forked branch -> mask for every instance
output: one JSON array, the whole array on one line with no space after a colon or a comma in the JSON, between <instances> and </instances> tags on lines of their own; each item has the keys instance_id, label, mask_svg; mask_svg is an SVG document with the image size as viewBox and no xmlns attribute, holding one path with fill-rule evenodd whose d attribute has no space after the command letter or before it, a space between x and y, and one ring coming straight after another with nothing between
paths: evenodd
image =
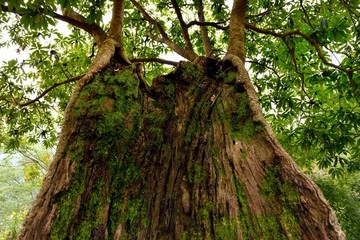
<instances>
[{"instance_id":1,"label":"forked branch","mask_svg":"<svg viewBox=\"0 0 360 240\"><path fill-rule=\"evenodd\" d=\"M195 60L197 56L197 54L191 49L186 49L177 44L171 40L164 29L161 25L160 23L150 16L142 6L135 0L130 0L132 3L139 11L147 22L156 28L160 34L161 37L158 36L152 33L152 32L151 28L148 34L150 36L149 37L155 41L160 42L165 44L170 48L181 56L191 61Z\"/></svg>"},{"instance_id":2,"label":"forked branch","mask_svg":"<svg viewBox=\"0 0 360 240\"><path fill-rule=\"evenodd\" d=\"M184 21L182 15L181 10L176 0L171 0L172 4L174 8L178 19L181 27L184 40L185 40L186 48L192 51L193 51L193 47L190 39L188 30L187 26Z\"/></svg>"},{"instance_id":3,"label":"forked branch","mask_svg":"<svg viewBox=\"0 0 360 240\"><path fill-rule=\"evenodd\" d=\"M109 36L114 38L116 40L121 44L122 40L122 32L124 20L124 10L125 4L124 6L125 1L123 0L114 0L114 2L112 10L112 18L110 23Z\"/></svg>"}]
</instances>

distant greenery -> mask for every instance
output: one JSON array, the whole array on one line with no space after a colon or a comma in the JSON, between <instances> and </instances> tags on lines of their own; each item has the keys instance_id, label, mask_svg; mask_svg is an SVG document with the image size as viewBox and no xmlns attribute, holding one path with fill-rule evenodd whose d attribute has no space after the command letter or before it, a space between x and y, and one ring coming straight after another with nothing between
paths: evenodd
<instances>
[{"instance_id":1,"label":"distant greenery","mask_svg":"<svg viewBox=\"0 0 360 240\"><path fill-rule=\"evenodd\" d=\"M28 147L26 148L22 148L18 151L5 154L4 152L0 150L0 233L0 240L6 239L15 237L24 218L40 186L50 160L53 157L50 151L42 149L39 147Z\"/></svg>"},{"instance_id":2,"label":"distant greenery","mask_svg":"<svg viewBox=\"0 0 360 240\"><path fill-rule=\"evenodd\" d=\"M343 231L345 231L348 240L355 240L359 239L360 233L360 172L348 175L344 178L338 179L331 178L330 176L324 175L315 175L314 178L316 182L320 187L326 198L329 202L335 211L339 221L340 221Z\"/></svg>"}]
</instances>

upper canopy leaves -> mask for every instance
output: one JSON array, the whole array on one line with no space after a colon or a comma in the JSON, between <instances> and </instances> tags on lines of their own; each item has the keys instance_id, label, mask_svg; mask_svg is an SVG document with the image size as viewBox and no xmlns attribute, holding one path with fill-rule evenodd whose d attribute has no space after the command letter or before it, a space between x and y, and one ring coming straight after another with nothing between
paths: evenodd
<instances>
[{"instance_id":1,"label":"upper canopy leaves","mask_svg":"<svg viewBox=\"0 0 360 240\"><path fill-rule=\"evenodd\" d=\"M341 1L270 1L266 0L258 1L249 0L247 4L245 52L246 62L258 91L261 103L279 137L295 155L308 155L304 164L311 164L312 160L317 160L320 167L336 169L340 166L353 170L359 168L360 82L359 76L360 64L360 45L359 0ZM110 34L110 26L115 26L121 18L111 18L112 7L116 5L111 1L94 0L90 1L44 1L40 0L26 1L19 0L9 1L0 0L1 9L0 30L3 36L0 43L2 47L12 46L15 59L8 59L2 64L0 83L1 90L0 105L1 143L16 148L19 138L26 138L32 141L46 141L52 139L49 144L54 142L56 129L53 124L54 111L62 112L70 94L72 80L76 81L76 76L83 74L93 61L96 50ZM124 20L122 45L128 58L134 62L146 62L145 67L148 79L168 70L155 62L165 63L159 57L174 51L186 59L193 60L200 55L223 57L228 49L230 16L231 8L223 0L167 1L148 0L144 1L125 1ZM26 103L50 89L45 95L37 101L25 107ZM59 21L71 24L70 31L58 26ZM236 0L243 10L244 1ZM233 44L241 44L241 39Z\"/></svg>"}]
</instances>

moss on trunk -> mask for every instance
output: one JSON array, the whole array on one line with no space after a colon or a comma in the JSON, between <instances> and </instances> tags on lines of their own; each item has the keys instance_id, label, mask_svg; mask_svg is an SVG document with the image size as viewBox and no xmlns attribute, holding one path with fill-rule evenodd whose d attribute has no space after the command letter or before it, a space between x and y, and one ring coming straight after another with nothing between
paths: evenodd
<instances>
[{"instance_id":1,"label":"moss on trunk","mask_svg":"<svg viewBox=\"0 0 360 240\"><path fill-rule=\"evenodd\" d=\"M200 58L194 63L181 63L171 74L155 78L150 93L139 87L139 79L130 66L116 71L111 66L83 88L71 117L76 124L63 128L70 128L72 133L61 160L54 162L50 172L33 208L28 216L19 239L141 239L341 239L342 235L338 229L330 208L315 185L295 168L292 161L274 141L266 126L253 119L253 112L249 105L249 92L236 81L238 74L234 68L213 59Z\"/></svg>"}]
</instances>

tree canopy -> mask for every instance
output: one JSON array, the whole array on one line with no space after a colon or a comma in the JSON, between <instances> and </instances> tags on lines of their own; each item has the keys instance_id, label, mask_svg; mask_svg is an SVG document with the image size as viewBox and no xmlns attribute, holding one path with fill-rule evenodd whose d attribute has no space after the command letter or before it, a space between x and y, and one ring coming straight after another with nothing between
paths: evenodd
<instances>
[{"instance_id":1,"label":"tree canopy","mask_svg":"<svg viewBox=\"0 0 360 240\"><path fill-rule=\"evenodd\" d=\"M347 171L358 170L360 166L359 153L360 94L359 79L359 46L360 30L358 1L248 1L246 16L246 63L258 92L261 104L280 139L294 156L306 154L308 161L299 163L309 167L315 161L319 167L330 170L336 177ZM1 1L1 48L11 47L10 56L1 65L0 85L2 90L0 98L1 110L1 143L11 149L18 147L22 139L34 143L41 141L50 147L56 142L61 115L66 105L73 85L89 67L100 44L111 29L109 23L113 1ZM170 71L167 64L175 65L177 61L165 59L168 53L174 52L191 61L198 56L222 57L226 51L230 28L240 25L229 23L230 11L228 4L221 0L213 1L132 1L125 1L122 39L125 52L131 62L144 62L146 81L151 82L152 77ZM68 30L58 26L62 22L68 23Z\"/></svg>"}]
</instances>

